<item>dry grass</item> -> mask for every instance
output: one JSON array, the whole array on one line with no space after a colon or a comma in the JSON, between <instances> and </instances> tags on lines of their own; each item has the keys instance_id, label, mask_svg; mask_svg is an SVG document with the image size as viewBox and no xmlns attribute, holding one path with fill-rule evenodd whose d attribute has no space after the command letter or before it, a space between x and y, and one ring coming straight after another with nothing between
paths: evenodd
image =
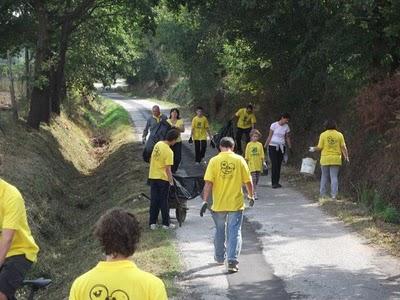
<instances>
[{"instance_id":1,"label":"dry grass","mask_svg":"<svg viewBox=\"0 0 400 300\"><path fill-rule=\"evenodd\" d=\"M360 204L356 202L350 197L343 196L336 201L328 199L319 199L319 181L314 177L306 177L300 174L297 169L290 167L285 167L283 171L291 186L292 186L301 192L312 201L319 202L320 206L328 213L337 217L351 228L365 237L374 245L378 245L394 255L400 257L400 225L386 223L374 217Z\"/></svg>"},{"instance_id":2,"label":"dry grass","mask_svg":"<svg viewBox=\"0 0 400 300\"><path fill-rule=\"evenodd\" d=\"M0 127L0 151L5 157L4 167L0 172L0 176L19 188L25 199L32 231L41 248L38 262L29 277L42 276L53 278L54 284L40 299L66 299L73 279L95 265L102 257L100 249L91 234L93 224L104 211L112 207L119 206L126 207L138 215L143 228L147 228L148 201L139 198L140 192L147 192L148 188L145 184L147 173L147 165L141 160L141 148L134 142L131 125L127 113L118 106L108 101L94 101L90 107L84 108L76 113L73 121L67 118L64 114L53 120L50 126L42 126L41 131L31 131L22 123L16 124L4 116L10 112L0 112ZM139 267L161 276L169 289L169 295L178 293L173 286L174 277L181 269L170 232L154 232L144 229L140 248L134 257ZM108 142L100 149L94 148L91 142L93 136L103 135Z\"/></svg>"}]
</instances>

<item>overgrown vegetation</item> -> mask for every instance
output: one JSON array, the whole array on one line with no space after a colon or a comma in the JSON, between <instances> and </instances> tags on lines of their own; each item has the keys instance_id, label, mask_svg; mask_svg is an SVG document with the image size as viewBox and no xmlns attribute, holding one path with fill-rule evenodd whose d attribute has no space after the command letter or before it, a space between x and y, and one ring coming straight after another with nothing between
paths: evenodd
<instances>
[{"instance_id":1,"label":"overgrown vegetation","mask_svg":"<svg viewBox=\"0 0 400 300\"><path fill-rule=\"evenodd\" d=\"M0 176L18 187L24 196L33 233L41 248L38 262L29 277L42 276L53 278L54 283L40 299L64 299L67 295L73 279L95 265L102 257L101 250L92 237L92 227L99 216L106 210L115 206L121 206L130 209L138 216L143 228L143 235L140 247L134 257L135 262L142 268L158 275L164 280L171 295L178 293L172 282L180 269L180 264L169 232L152 232L147 229L148 205L147 200L139 197L140 193L148 190L143 178L147 176L147 168L141 159L139 147L134 140L130 120L126 111L110 101L102 101L96 98L76 112L71 120L64 114L54 118L49 126L42 126L40 132L27 130L23 124L13 122L8 112L1 112L0 152L5 155L5 164ZM95 143L99 139L105 140L100 144Z\"/></svg>"}]
</instances>

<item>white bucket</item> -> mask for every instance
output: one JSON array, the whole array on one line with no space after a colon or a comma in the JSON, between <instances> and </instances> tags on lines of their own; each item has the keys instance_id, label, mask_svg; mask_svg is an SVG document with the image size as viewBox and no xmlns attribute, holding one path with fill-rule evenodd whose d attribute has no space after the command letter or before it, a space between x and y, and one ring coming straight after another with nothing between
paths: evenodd
<instances>
[{"instance_id":1,"label":"white bucket","mask_svg":"<svg viewBox=\"0 0 400 300\"><path fill-rule=\"evenodd\" d=\"M317 161L311 158L303 158L301 168L300 173L307 175L314 175L315 170L317 162Z\"/></svg>"}]
</instances>

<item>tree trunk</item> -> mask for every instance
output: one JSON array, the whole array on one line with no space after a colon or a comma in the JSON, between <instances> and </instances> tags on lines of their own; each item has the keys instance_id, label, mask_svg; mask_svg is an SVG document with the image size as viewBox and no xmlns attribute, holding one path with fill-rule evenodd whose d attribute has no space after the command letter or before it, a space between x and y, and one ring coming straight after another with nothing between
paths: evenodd
<instances>
[{"instance_id":1,"label":"tree trunk","mask_svg":"<svg viewBox=\"0 0 400 300\"><path fill-rule=\"evenodd\" d=\"M48 16L43 3L40 1L35 1L35 6L38 22L37 48L35 53L34 76L34 84L32 90L30 105L30 109L28 117L28 125L34 128L38 129L41 122L49 123L50 119L50 94L49 89L50 73L48 64L50 60L51 52L50 53L49 26Z\"/></svg>"},{"instance_id":2,"label":"tree trunk","mask_svg":"<svg viewBox=\"0 0 400 300\"><path fill-rule=\"evenodd\" d=\"M51 105L51 111L59 116L61 108L61 103L65 100L66 96L65 71L66 52L67 52L69 38L71 31L71 23L69 19L63 22L61 30L60 42L58 58L58 62L55 70L54 71L54 76L52 84Z\"/></svg>"},{"instance_id":3,"label":"tree trunk","mask_svg":"<svg viewBox=\"0 0 400 300\"><path fill-rule=\"evenodd\" d=\"M16 98L15 94L14 81L13 73L12 68L12 60L10 52L11 51L7 51L8 65L9 71L10 89L11 100L12 106L13 116L16 121L18 118L18 110Z\"/></svg>"},{"instance_id":4,"label":"tree trunk","mask_svg":"<svg viewBox=\"0 0 400 300\"><path fill-rule=\"evenodd\" d=\"M24 60L25 66L25 95L26 101L28 101L30 94L31 91L30 88L31 81L29 80L31 79L30 74L30 64L29 51L27 47L26 46L24 50L25 58L25 62Z\"/></svg>"}]
</instances>

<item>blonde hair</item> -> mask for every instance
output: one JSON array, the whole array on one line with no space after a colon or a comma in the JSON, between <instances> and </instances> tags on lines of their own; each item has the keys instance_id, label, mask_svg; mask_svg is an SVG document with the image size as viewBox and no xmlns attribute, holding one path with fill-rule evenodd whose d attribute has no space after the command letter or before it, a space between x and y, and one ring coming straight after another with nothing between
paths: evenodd
<instances>
[{"instance_id":1,"label":"blonde hair","mask_svg":"<svg viewBox=\"0 0 400 300\"><path fill-rule=\"evenodd\" d=\"M262 135L260 131L256 129L252 129L250 132L250 136L257 135L258 135L259 139Z\"/></svg>"}]
</instances>

